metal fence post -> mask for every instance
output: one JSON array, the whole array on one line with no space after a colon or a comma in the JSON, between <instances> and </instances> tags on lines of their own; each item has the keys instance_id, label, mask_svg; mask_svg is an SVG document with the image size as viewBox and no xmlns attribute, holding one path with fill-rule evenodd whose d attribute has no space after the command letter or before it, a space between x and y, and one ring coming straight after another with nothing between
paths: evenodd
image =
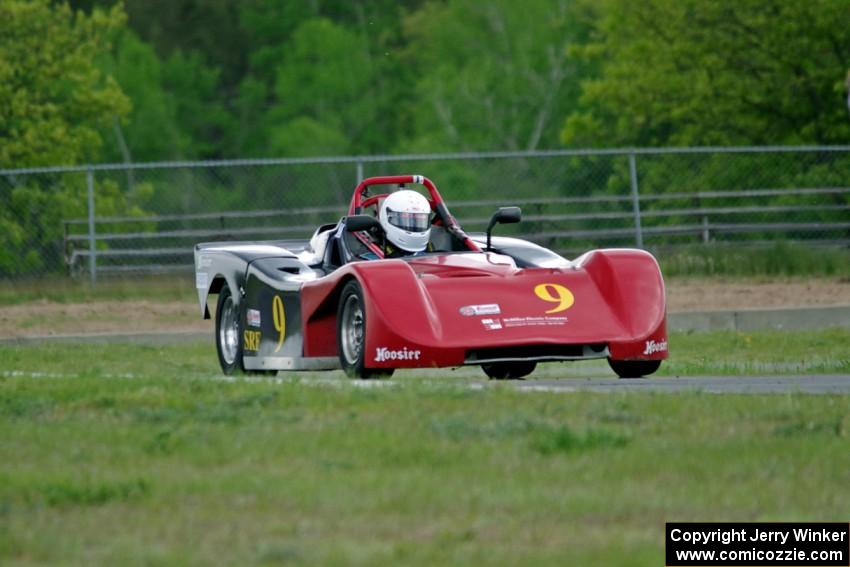
<instances>
[{"instance_id":1,"label":"metal fence post","mask_svg":"<svg viewBox=\"0 0 850 567\"><path fill-rule=\"evenodd\" d=\"M93 287L96 285L97 274L96 273L96 239L95 216L94 183L94 174L93 170L90 166L87 170L87 185L88 207L88 222L89 244L89 260L90 280Z\"/></svg>"},{"instance_id":2,"label":"metal fence post","mask_svg":"<svg viewBox=\"0 0 850 567\"><path fill-rule=\"evenodd\" d=\"M362 161L358 161L356 165L356 169L357 181L358 183L364 179L364 166Z\"/></svg>"},{"instance_id":3,"label":"metal fence post","mask_svg":"<svg viewBox=\"0 0 850 567\"><path fill-rule=\"evenodd\" d=\"M629 159L630 181L632 202L633 206L635 225L636 246L643 249L643 237L641 223L641 219L638 186L635 154L630 152Z\"/></svg>"}]
</instances>

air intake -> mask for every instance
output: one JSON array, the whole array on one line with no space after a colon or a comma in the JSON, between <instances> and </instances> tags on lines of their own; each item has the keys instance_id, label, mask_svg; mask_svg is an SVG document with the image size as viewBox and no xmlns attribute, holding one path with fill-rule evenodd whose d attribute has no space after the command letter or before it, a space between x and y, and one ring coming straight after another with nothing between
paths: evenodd
<instances>
[{"instance_id":1,"label":"air intake","mask_svg":"<svg viewBox=\"0 0 850 567\"><path fill-rule=\"evenodd\" d=\"M468 350L465 357L465 364L479 364L492 362L511 361L579 360L605 358L609 355L607 345L603 343L595 344L561 345L542 344Z\"/></svg>"}]
</instances>

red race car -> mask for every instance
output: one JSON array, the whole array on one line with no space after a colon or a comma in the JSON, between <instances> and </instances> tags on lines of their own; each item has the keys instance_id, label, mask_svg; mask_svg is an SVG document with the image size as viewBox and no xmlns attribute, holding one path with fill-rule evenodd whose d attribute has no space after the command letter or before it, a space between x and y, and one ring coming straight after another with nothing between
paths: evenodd
<instances>
[{"instance_id":1,"label":"red race car","mask_svg":"<svg viewBox=\"0 0 850 567\"><path fill-rule=\"evenodd\" d=\"M223 242L197 244L195 248L196 285L203 317L209 319L208 294L218 293L215 323L218 356L223 372L275 373L279 370L343 369L349 375L363 378L389 375L398 368L425 368L479 365L490 378L520 378L531 373L539 362L606 358L619 377L638 377L653 373L668 356L664 282L655 258L645 251L633 249L592 250L571 261L526 240L490 236L495 224L520 222L519 207L500 208L493 216L485 234L466 234L451 214L434 184L422 175L371 177L356 186L347 215L337 223L320 226L309 241ZM414 192L406 187L413 184L426 190ZM382 194L376 188L398 188Z\"/></svg>"}]
</instances>

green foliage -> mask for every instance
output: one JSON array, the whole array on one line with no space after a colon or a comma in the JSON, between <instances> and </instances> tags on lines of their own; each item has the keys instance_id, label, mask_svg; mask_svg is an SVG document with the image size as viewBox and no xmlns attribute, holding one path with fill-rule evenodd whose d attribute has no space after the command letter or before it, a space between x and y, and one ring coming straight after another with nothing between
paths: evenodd
<instances>
[{"instance_id":1,"label":"green foliage","mask_svg":"<svg viewBox=\"0 0 850 567\"><path fill-rule=\"evenodd\" d=\"M0 7L0 168L68 164L95 159L102 142L100 133L130 112L130 102L111 77L102 73L94 61L109 51L109 41L126 20L119 5L108 10L95 9L90 15L72 11L67 4L52 4L44 0L30 2L3 0ZM4 178L0 198L0 274L21 274L61 265L62 247L62 218L84 214L86 199L84 174L56 174L52 175ZM114 183L99 183L97 189L99 214L134 213L134 208Z\"/></svg>"},{"instance_id":2,"label":"green foliage","mask_svg":"<svg viewBox=\"0 0 850 567\"><path fill-rule=\"evenodd\" d=\"M71 10L67 4L52 4L46 0L3 0L0 4L0 140L0 168L73 164L96 158L101 142L98 129L127 114L130 108L130 102L111 77L104 76L94 64L95 57L107 50L110 34L125 23L124 12L117 6L107 11L97 9L88 16Z\"/></svg>"},{"instance_id":3,"label":"green foliage","mask_svg":"<svg viewBox=\"0 0 850 567\"><path fill-rule=\"evenodd\" d=\"M655 0L650 1L606 0L595 4L595 39L580 47L577 54L600 65L598 75L584 78L581 108L568 115L561 139L572 146L662 146L821 143L847 143L850 137L845 85L850 45L850 29L846 25L847 6L845 0L749 2L733 4L703 0Z\"/></svg>"},{"instance_id":4,"label":"green foliage","mask_svg":"<svg viewBox=\"0 0 850 567\"><path fill-rule=\"evenodd\" d=\"M555 147L563 117L578 96L577 67L568 56L567 49L581 31L568 0L499 1L480 3L451 1L429 3L406 20L405 25L410 41L406 49L406 58L418 68L416 90L414 135L410 148L418 151L531 150Z\"/></svg>"},{"instance_id":5,"label":"green foliage","mask_svg":"<svg viewBox=\"0 0 850 567\"><path fill-rule=\"evenodd\" d=\"M166 90L163 63L150 45L142 41L132 31L124 30L117 38L114 54L104 55L99 66L114 77L123 90L134 102L132 110L124 121L110 123L103 133L103 138L107 140L103 154L104 160L110 162L126 161L122 154L120 137L123 136L128 150L127 161L152 161L160 159L178 159L185 156L191 142L188 136L180 130L177 119L177 102L174 95Z\"/></svg>"},{"instance_id":6,"label":"green foliage","mask_svg":"<svg viewBox=\"0 0 850 567\"><path fill-rule=\"evenodd\" d=\"M760 0L732 5L711 0L549 0L470 2L459 0L362 0L205 2L201 0L97 0L48 1L0 0L0 168L119 161L542 149L570 146L629 146L848 143L847 72L850 39L845 0ZM97 212L195 212L253 208L257 202L287 206L343 203L353 181L353 168L289 168L284 172L159 172L144 185L131 174L110 176L97 190L110 195ZM369 164L367 174L437 171L454 198L478 198L497 190L521 198L539 195L625 194L630 186L627 160L605 156L568 159ZM815 154L800 158L779 154L755 156L640 156L640 190L645 193L848 185L847 158ZM0 274L23 273L61 264L60 220L81 214L81 179L0 179ZM770 205L809 207L804 222L843 222L841 210L823 214L812 209L828 202L847 206L847 197L780 197ZM647 227L691 222L685 217L647 215ZM847 238L836 229L823 239ZM753 240L773 238L772 234L755 234Z\"/></svg>"},{"instance_id":7,"label":"green foliage","mask_svg":"<svg viewBox=\"0 0 850 567\"><path fill-rule=\"evenodd\" d=\"M296 155L306 155L298 149L301 143L319 154L348 153L360 143L376 114L375 97L370 95L372 79L377 70L371 62L366 41L351 31L326 19L315 19L304 22L294 33L288 50L278 69L275 90L279 103L269 112L276 124L272 128L272 149L280 152L280 147L287 148ZM298 121L294 128L289 123L290 119Z\"/></svg>"}]
</instances>

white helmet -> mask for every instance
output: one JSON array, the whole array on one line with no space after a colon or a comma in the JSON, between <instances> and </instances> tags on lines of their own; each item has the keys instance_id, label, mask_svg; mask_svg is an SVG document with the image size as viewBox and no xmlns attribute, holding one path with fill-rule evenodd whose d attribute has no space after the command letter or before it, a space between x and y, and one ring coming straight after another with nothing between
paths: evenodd
<instances>
[{"instance_id":1,"label":"white helmet","mask_svg":"<svg viewBox=\"0 0 850 567\"><path fill-rule=\"evenodd\" d=\"M431 208L427 199L418 192L411 190L400 190L389 195L383 202L379 214L379 220L388 240L397 247L408 252L421 252L426 248L430 235L430 222Z\"/></svg>"}]
</instances>

